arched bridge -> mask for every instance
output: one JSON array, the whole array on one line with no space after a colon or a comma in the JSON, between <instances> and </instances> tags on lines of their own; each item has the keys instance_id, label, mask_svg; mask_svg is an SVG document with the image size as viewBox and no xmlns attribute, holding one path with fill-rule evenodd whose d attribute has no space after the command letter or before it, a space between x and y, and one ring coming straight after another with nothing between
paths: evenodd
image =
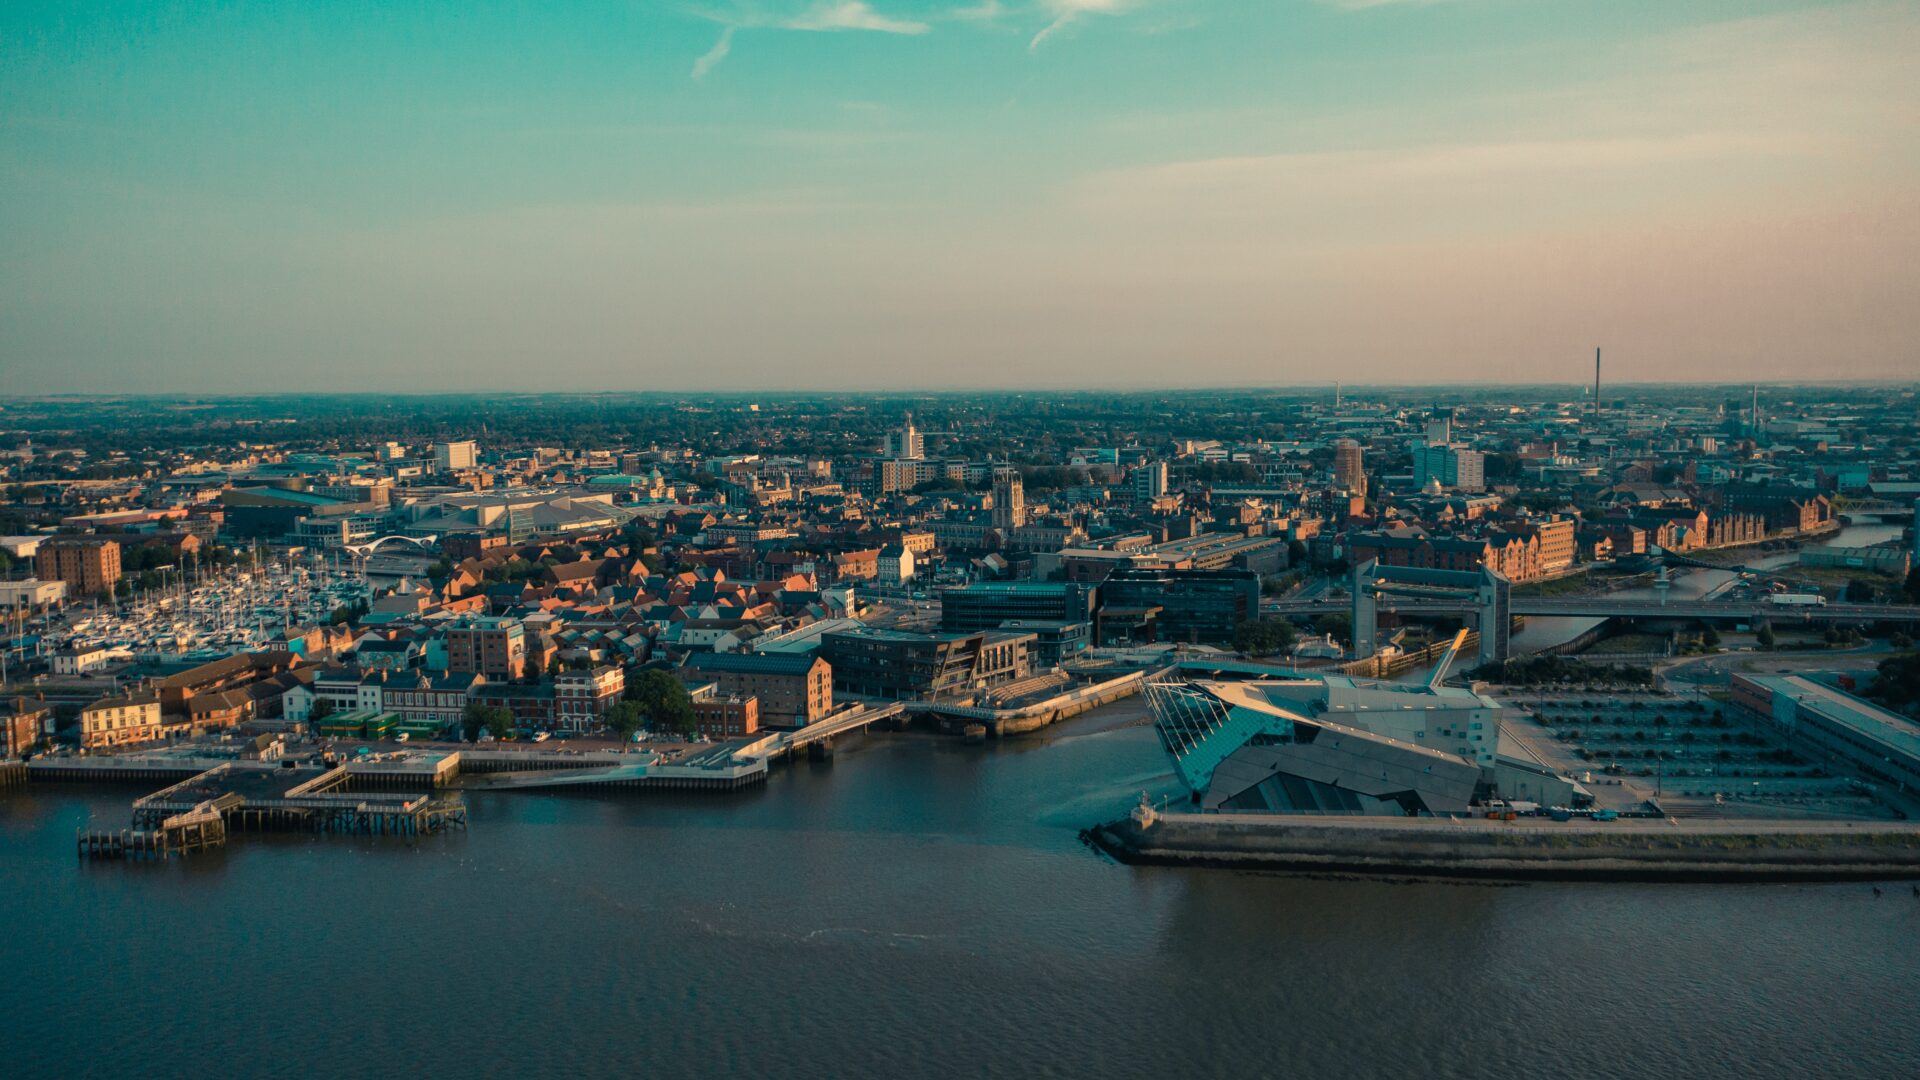
<instances>
[{"instance_id":1,"label":"arched bridge","mask_svg":"<svg viewBox=\"0 0 1920 1080\"><path fill-rule=\"evenodd\" d=\"M366 543L346 546L345 550L356 555L369 555L384 547L390 547L396 545L410 545L420 551L430 551L438 536L432 534L422 537L415 537L399 535L390 535L381 537Z\"/></svg>"}]
</instances>

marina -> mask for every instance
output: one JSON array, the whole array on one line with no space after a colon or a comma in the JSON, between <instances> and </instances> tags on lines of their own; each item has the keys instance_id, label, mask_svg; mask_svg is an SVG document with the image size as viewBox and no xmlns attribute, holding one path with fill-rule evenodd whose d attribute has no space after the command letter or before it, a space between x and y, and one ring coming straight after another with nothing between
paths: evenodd
<instances>
[{"instance_id":1,"label":"marina","mask_svg":"<svg viewBox=\"0 0 1920 1080\"><path fill-rule=\"evenodd\" d=\"M14 627L19 660L30 661L62 651L104 652L107 660L194 664L267 647L287 628L326 624L337 610L369 602L374 590L364 568L353 561L296 555L266 559L250 558L241 565L168 574L168 583L115 605L73 604L21 621Z\"/></svg>"}]
</instances>

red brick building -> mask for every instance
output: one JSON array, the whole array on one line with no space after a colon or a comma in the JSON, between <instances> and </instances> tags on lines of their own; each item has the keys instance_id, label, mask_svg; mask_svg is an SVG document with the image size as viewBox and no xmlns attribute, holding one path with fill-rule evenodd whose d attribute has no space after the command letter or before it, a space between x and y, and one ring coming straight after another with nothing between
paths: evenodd
<instances>
[{"instance_id":1,"label":"red brick building","mask_svg":"<svg viewBox=\"0 0 1920 1080\"><path fill-rule=\"evenodd\" d=\"M753 696L728 696L693 701L693 706L697 728L701 735L716 739L736 738L754 735L759 729L758 699Z\"/></svg>"},{"instance_id":2,"label":"red brick building","mask_svg":"<svg viewBox=\"0 0 1920 1080\"><path fill-rule=\"evenodd\" d=\"M36 552L35 574L42 581L59 580L67 584L71 596L89 596L103 591L121 579L122 549L117 541L95 536L58 536L42 541Z\"/></svg>"}]
</instances>

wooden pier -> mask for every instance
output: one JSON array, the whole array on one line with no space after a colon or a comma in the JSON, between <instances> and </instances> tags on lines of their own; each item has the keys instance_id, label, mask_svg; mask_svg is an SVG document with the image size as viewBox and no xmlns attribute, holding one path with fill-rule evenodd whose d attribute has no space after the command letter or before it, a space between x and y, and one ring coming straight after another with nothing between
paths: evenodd
<instances>
[{"instance_id":1,"label":"wooden pier","mask_svg":"<svg viewBox=\"0 0 1920 1080\"><path fill-rule=\"evenodd\" d=\"M150 828L132 828L115 831L80 830L77 838L78 854L84 858L167 858L224 846L227 838L227 824L223 809L212 799L183 812L167 816Z\"/></svg>"},{"instance_id":2,"label":"wooden pier","mask_svg":"<svg viewBox=\"0 0 1920 1080\"><path fill-rule=\"evenodd\" d=\"M225 764L147 796L133 803L133 825L150 828L189 805L211 799L230 829L241 832L294 831L377 836L426 835L467 824L464 804L420 794L354 791L349 787L350 773L346 764L324 769L251 769Z\"/></svg>"},{"instance_id":3,"label":"wooden pier","mask_svg":"<svg viewBox=\"0 0 1920 1080\"><path fill-rule=\"evenodd\" d=\"M80 830L76 841L81 858L162 859L223 846L232 832L295 831L345 835L414 837L467 826L466 809L460 802L425 794L352 791L348 767L340 764L326 769L265 767L236 762L225 762L176 781L132 803L131 827L119 830ZM424 779L431 786L434 773L429 770Z\"/></svg>"},{"instance_id":4,"label":"wooden pier","mask_svg":"<svg viewBox=\"0 0 1920 1080\"><path fill-rule=\"evenodd\" d=\"M0 788L24 784L27 780L27 766L25 761L0 761Z\"/></svg>"}]
</instances>

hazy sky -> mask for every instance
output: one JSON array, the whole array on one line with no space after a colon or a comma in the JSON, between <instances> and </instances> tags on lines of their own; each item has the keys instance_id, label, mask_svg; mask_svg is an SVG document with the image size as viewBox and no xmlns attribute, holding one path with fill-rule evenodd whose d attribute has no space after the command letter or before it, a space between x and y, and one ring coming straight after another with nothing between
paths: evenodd
<instances>
[{"instance_id":1,"label":"hazy sky","mask_svg":"<svg viewBox=\"0 0 1920 1080\"><path fill-rule=\"evenodd\" d=\"M1072 386L1583 380L1602 342L1612 380L1920 376L1920 3L1798 3L1745 0L729 0L151 3L0 2L0 392L333 389Z\"/></svg>"}]
</instances>

